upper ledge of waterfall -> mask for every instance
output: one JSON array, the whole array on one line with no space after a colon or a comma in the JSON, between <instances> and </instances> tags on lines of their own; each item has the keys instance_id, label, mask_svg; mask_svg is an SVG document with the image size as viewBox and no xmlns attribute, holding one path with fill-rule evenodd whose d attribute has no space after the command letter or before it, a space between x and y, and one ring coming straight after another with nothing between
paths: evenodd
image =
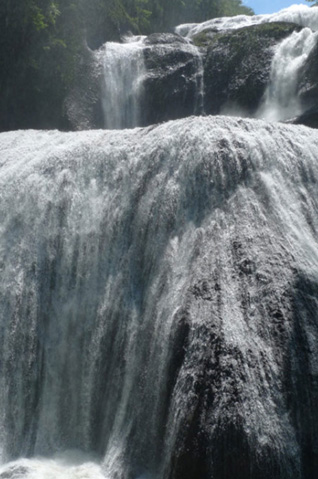
<instances>
[{"instance_id":1,"label":"upper ledge of waterfall","mask_svg":"<svg viewBox=\"0 0 318 479\"><path fill-rule=\"evenodd\" d=\"M182 25L176 28L176 34L159 34L129 39L126 52L124 45L116 50L115 44L106 44L96 52L86 53L79 69L78 82L66 101L68 118L74 130L90 128L122 128L148 125L192 115L211 114L224 114L230 116L257 117L279 121L289 120L315 127L317 119L314 113L318 107L318 48L317 44L318 8L300 7L283 10L278 14L249 17L244 16L216 19L200 25ZM285 93L280 85L285 85L286 79L275 71L275 61L278 66L286 62L285 75L289 78ZM290 44L281 47L284 41ZM116 71L122 72L115 78ZM132 43L136 43L136 48L132 48Z\"/></svg>"},{"instance_id":2,"label":"upper ledge of waterfall","mask_svg":"<svg viewBox=\"0 0 318 479\"><path fill-rule=\"evenodd\" d=\"M317 119L314 113L318 107L318 49L317 44L318 8L297 5L271 15L242 16L218 18L199 24L179 25L173 33L156 33L151 35L127 38L121 43L109 42L93 52L85 43L80 47L71 87L58 93L63 98L49 107L53 99L48 98L40 114L36 108L31 111L22 103L7 100L4 94L2 98L7 112L0 119L0 128L6 129L25 128L56 128L64 130L105 129L120 129L148 125L192 115L221 114L264 118L271 121L293 121L315 127ZM291 40L286 47L281 44L289 39ZM287 82L286 90L281 87ZM285 65L279 72L279 65ZM297 38L292 34L299 34Z\"/></svg>"}]
</instances>

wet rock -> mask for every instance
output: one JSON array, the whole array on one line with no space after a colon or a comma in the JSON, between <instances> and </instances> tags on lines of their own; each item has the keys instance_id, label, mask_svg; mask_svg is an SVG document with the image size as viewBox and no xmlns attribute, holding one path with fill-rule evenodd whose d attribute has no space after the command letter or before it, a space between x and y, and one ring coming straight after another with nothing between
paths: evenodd
<instances>
[{"instance_id":1,"label":"wet rock","mask_svg":"<svg viewBox=\"0 0 318 479\"><path fill-rule=\"evenodd\" d=\"M102 82L102 65L95 53L86 46L83 50L78 62L76 79L73 88L69 93L65 101L65 111L69 122L72 126L72 130L81 130L99 128L103 128L104 124L102 104L102 92L101 88Z\"/></svg>"},{"instance_id":2,"label":"wet rock","mask_svg":"<svg viewBox=\"0 0 318 479\"><path fill-rule=\"evenodd\" d=\"M292 119L285 123L300 124L313 128L318 128L318 107L316 108L311 108L301 115L297 117ZM317 98L318 100L318 96L317 94Z\"/></svg>"},{"instance_id":3,"label":"wet rock","mask_svg":"<svg viewBox=\"0 0 318 479\"><path fill-rule=\"evenodd\" d=\"M318 42L316 47L312 50L306 62L305 67L301 73L299 84L299 96L304 110L309 110L305 114L306 116L301 119L300 123L306 124L308 126L312 126L310 123L316 124L316 120L314 120L314 110L318 111ZM304 120L307 123L303 123Z\"/></svg>"},{"instance_id":4,"label":"wet rock","mask_svg":"<svg viewBox=\"0 0 318 479\"><path fill-rule=\"evenodd\" d=\"M188 44L187 40L183 37L179 35L171 33L155 33L148 36L145 41L145 44L149 45L164 44Z\"/></svg>"},{"instance_id":5,"label":"wet rock","mask_svg":"<svg viewBox=\"0 0 318 479\"><path fill-rule=\"evenodd\" d=\"M244 116L249 116L256 112L269 81L271 63L274 53L273 47L294 31L299 31L302 27L286 23L267 23L246 27L233 31L217 33L213 31L203 32L194 37L194 43L207 48L207 53L204 65L204 105L206 114L230 113L235 112Z\"/></svg>"},{"instance_id":6,"label":"wet rock","mask_svg":"<svg viewBox=\"0 0 318 479\"><path fill-rule=\"evenodd\" d=\"M200 108L202 103L200 88L201 60L199 56L198 51L179 36L170 34L162 36L150 36L148 41L152 42L152 46L146 47L144 51L147 74L143 87L144 89L144 118L143 123L146 125L174 119L186 117L201 112Z\"/></svg>"}]
</instances>

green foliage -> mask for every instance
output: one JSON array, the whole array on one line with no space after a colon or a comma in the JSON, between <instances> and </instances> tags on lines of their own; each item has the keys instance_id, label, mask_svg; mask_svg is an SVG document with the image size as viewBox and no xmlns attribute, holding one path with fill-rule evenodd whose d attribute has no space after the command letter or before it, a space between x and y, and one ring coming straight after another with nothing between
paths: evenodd
<instances>
[{"instance_id":1,"label":"green foliage","mask_svg":"<svg viewBox=\"0 0 318 479\"><path fill-rule=\"evenodd\" d=\"M82 22L78 14L78 5L69 0L26 0L15 2L4 0L0 8L0 109L1 113L0 122L0 129L9 129L19 127L51 127L51 125L62 126L62 122L57 120L61 115L63 100L74 79L76 59L81 47L83 33Z\"/></svg>"}]
</instances>

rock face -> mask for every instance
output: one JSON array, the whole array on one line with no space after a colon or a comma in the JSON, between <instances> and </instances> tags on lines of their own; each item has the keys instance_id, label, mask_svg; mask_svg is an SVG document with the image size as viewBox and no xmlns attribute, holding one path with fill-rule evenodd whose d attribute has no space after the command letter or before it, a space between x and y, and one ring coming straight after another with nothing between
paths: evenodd
<instances>
[{"instance_id":1,"label":"rock face","mask_svg":"<svg viewBox=\"0 0 318 479\"><path fill-rule=\"evenodd\" d=\"M310 109L306 111L306 112L299 116L290 120L289 123L296 124L300 124L313 128L318 128L318 108L310 108Z\"/></svg>"},{"instance_id":2,"label":"rock face","mask_svg":"<svg viewBox=\"0 0 318 479\"><path fill-rule=\"evenodd\" d=\"M259 106L266 87L269 82L270 70L275 46L294 31L301 30L297 25L285 23L267 23L259 25L254 25L227 32L206 31L194 36L193 40L196 45L201 45L207 48L206 60L204 62L204 106L206 114L216 114L233 111L248 116L253 116Z\"/></svg>"},{"instance_id":3,"label":"rock face","mask_svg":"<svg viewBox=\"0 0 318 479\"><path fill-rule=\"evenodd\" d=\"M152 35L148 37L145 43L150 46L144 48L145 62L147 73L144 83L144 113L143 124L146 125L202 113L202 86L203 77L202 60L200 54L196 48L178 35L169 34L167 35Z\"/></svg>"},{"instance_id":4,"label":"rock face","mask_svg":"<svg viewBox=\"0 0 318 479\"><path fill-rule=\"evenodd\" d=\"M104 128L104 122L102 104L102 92L101 88L103 71L102 66L97 56L85 45L81 52L81 56L78 63L76 80L72 89L67 96L65 103L65 109L68 120L71 125L73 130L82 130L94 128Z\"/></svg>"},{"instance_id":5,"label":"rock face","mask_svg":"<svg viewBox=\"0 0 318 479\"><path fill-rule=\"evenodd\" d=\"M312 51L308 58L304 69L301 76L299 84L299 96L305 110L310 110L314 108L318 109L318 42L316 46Z\"/></svg>"}]
</instances>

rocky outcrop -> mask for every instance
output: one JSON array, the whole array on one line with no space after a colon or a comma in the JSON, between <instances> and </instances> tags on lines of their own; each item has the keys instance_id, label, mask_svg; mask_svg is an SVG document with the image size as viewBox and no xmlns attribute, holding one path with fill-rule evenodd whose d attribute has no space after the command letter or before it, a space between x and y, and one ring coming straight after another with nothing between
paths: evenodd
<instances>
[{"instance_id":1,"label":"rocky outcrop","mask_svg":"<svg viewBox=\"0 0 318 479\"><path fill-rule=\"evenodd\" d=\"M197 49L179 35L169 34L159 35L155 34L148 37L144 52L147 74L144 83L144 124L146 125L202 113L202 92L200 87L202 83L202 60Z\"/></svg>"},{"instance_id":2,"label":"rocky outcrop","mask_svg":"<svg viewBox=\"0 0 318 479\"><path fill-rule=\"evenodd\" d=\"M72 126L72 130L81 130L97 128L103 128L104 124L102 105L102 95L101 91L102 77L102 65L97 55L85 45L80 56L77 69L76 80L72 89L68 95L65 102L65 111L69 122Z\"/></svg>"},{"instance_id":3,"label":"rocky outcrop","mask_svg":"<svg viewBox=\"0 0 318 479\"><path fill-rule=\"evenodd\" d=\"M318 109L318 42L316 46L312 51L308 57L306 64L301 76L299 86L299 93L300 99L304 109L308 110L312 110L314 108Z\"/></svg>"},{"instance_id":4,"label":"rocky outcrop","mask_svg":"<svg viewBox=\"0 0 318 479\"><path fill-rule=\"evenodd\" d=\"M300 124L313 128L318 128L318 108L311 108L301 115L286 122L286 123L295 124Z\"/></svg>"},{"instance_id":5,"label":"rocky outcrop","mask_svg":"<svg viewBox=\"0 0 318 479\"><path fill-rule=\"evenodd\" d=\"M233 110L246 116L251 116L257 110L269 80L270 71L275 45L296 30L301 30L299 26L287 23L265 23L267 24L255 25L226 32L218 32L208 30L197 35L193 39L195 44L207 48L206 59L204 63L204 107L207 114L229 113Z\"/></svg>"},{"instance_id":6,"label":"rocky outcrop","mask_svg":"<svg viewBox=\"0 0 318 479\"><path fill-rule=\"evenodd\" d=\"M197 48L180 36L175 34L153 34L144 39L143 51L146 73L142 81L143 85L139 100L140 117L138 126L143 126L202 113L202 82L203 78L202 59ZM67 117L74 130L104 128L103 106L104 84L108 81L103 76L103 58L104 52L103 48L94 52L86 48L79 62L76 84L66 100Z\"/></svg>"}]
</instances>

